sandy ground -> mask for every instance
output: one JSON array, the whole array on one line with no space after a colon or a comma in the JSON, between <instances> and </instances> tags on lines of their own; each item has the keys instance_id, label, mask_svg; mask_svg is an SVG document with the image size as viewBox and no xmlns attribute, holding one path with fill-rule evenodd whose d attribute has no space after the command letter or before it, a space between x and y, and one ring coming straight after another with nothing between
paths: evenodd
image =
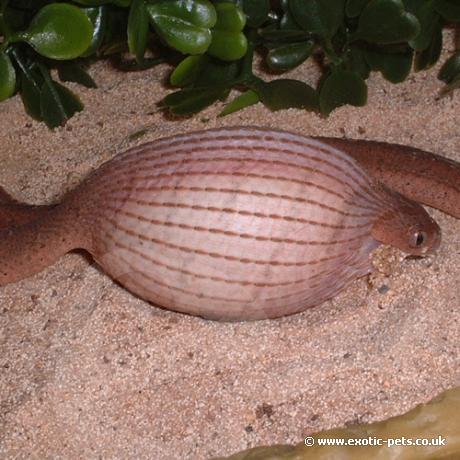
<instances>
[{"instance_id":1,"label":"sandy ground","mask_svg":"<svg viewBox=\"0 0 460 460\"><path fill-rule=\"evenodd\" d=\"M0 290L0 458L89 458L204 459L261 444L297 442L308 433L335 426L383 419L403 412L460 382L459 338L460 222L433 210L443 230L443 244L435 257L391 263L387 274L358 281L332 301L298 315L276 320L242 323L218 323L162 310L138 299L113 282L84 253L71 253L41 274ZM138 73L124 74L101 62L91 69L99 90L76 89L87 107L63 128L52 131L28 118L18 97L0 104L0 183L18 199L35 203L52 202L77 183L91 170L125 148L166 135L199 128L237 124L279 127L306 134L366 138L413 145L460 160L460 91L445 99L436 97L442 85L436 78L437 69L417 74L401 85L391 85L375 74L370 80L369 105L360 109L344 107L326 118L296 110L273 113L259 105L225 118L217 118L221 104L187 121L165 118L154 105L166 91L163 84L166 66ZM308 64L290 74L314 82L318 72Z\"/></svg>"}]
</instances>

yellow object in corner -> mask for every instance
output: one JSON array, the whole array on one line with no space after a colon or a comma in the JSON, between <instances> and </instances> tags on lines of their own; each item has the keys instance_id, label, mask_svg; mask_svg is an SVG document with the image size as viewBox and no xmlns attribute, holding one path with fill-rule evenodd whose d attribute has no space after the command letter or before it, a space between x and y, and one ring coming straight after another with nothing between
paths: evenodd
<instances>
[{"instance_id":1,"label":"yellow object in corner","mask_svg":"<svg viewBox=\"0 0 460 460\"><path fill-rule=\"evenodd\" d=\"M367 460L371 459L386 460L460 460L460 386L444 392L425 404L421 404L405 414L379 422L329 430L313 434L303 442L293 446L287 445L278 445L252 448L227 457L221 457L213 460ZM326 443L338 442L343 445L319 445ZM416 445L416 443L429 443L433 445ZM307 446L304 442L310 442L312 446Z\"/></svg>"}]
</instances>

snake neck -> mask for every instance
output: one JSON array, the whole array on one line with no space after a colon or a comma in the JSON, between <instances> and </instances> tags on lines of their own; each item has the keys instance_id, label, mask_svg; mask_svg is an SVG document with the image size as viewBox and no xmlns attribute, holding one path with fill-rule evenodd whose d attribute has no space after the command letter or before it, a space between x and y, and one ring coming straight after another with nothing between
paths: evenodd
<instances>
[{"instance_id":1,"label":"snake neck","mask_svg":"<svg viewBox=\"0 0 460 460\"><path fill-rule=\"evenodd\" d=\"M460 164L438 155L408 146L372 141L337 138L319 138L320 140L345 152L355 159L371 176L391 189L410 199L440 210L456 218L460 218Z\"/></svg>"},{"instance_id":2,"label":"snake neck","mask_svg":"<svg viewBox=\"0 0 460 460\"><path fill-rule=\"evenodd\" d=\"M0 204L0 286L21 280L41 271L53 263L64 254L76 248L86 248L90 246L88 234L79 224L78 210L73 209L66 203L53 206L30 206L22 204L10 204Z\"/></svg>"}]
</instances>

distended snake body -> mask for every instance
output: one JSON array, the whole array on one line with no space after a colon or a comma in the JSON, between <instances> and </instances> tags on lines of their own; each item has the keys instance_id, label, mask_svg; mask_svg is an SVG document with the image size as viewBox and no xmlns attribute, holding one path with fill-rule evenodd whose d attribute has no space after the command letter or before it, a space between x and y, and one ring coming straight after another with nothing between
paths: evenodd
<instances>
[{"instance_id":1,"label":"distended snake body","mask_svg":"<svg viewBox=\"0 0 460 460\"><path fill-rule=\"evenodd\" d=\"M252 127L231 127L183 134L157 140L125 151L101 166L55 206L31 206L18 203L0 188L0 286L20 280L44 269L68 251L78 248L86 249L108 274L138 296L169 309L215 319L235 320L269 318L295 313L330 299L355 279L371 272L370 253L380 244L390 244L409 254L423 255L436 249L440 242L440 227L415 200L460 218L460 165L436 155L400 145L331 138L312 138L277 130Z\"/></svg>"}]
</instances>

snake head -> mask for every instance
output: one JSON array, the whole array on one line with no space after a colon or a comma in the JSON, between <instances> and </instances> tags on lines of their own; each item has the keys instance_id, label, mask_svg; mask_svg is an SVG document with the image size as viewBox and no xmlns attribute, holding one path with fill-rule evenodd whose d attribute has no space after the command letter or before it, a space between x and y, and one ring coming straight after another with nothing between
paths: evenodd
<instances>
[{"instance_id":1,"label":"snake head","mask_svg":"<svg viewBox=\"0 0 460 460\"><path fill-rule=\"evenodd\" d=\"M371 232L374 239L384 244L387 244L395 247L410 255L423 256L432 253L439 247L441 240L441 231L438 225L429 215L421 205L405 198L401 195L382 186L382 188L386 196L385 203L385 210L380 214L375 222Z\"/></svg>"}]
</instances>

